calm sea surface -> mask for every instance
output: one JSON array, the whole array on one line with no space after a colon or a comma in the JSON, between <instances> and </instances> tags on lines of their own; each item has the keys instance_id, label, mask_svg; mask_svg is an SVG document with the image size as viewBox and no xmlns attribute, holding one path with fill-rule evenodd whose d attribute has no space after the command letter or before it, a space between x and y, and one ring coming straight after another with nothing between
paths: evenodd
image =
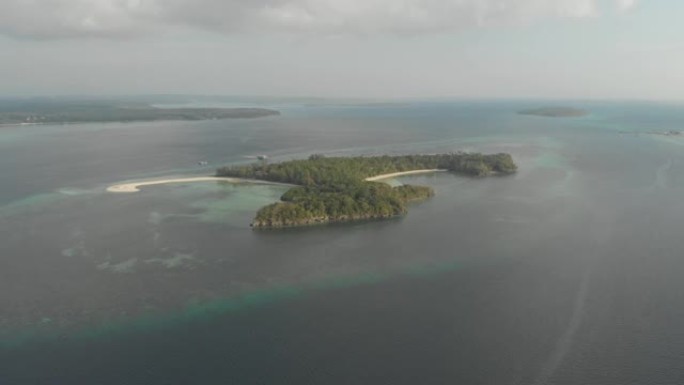
<instances>
[{"instance_id":1,"label":"calm sea surface","mask_svg":"<svg viewBox=\"0 0 684 385\"><path fill-rule=\"evenodd\" d=\"M518 109L539 106L534 102L420 102L391 106L280 106L283 116L256 120L0 127L0 384L142 384L525 384L684 384L684 137L643 134L684 129L684 106L629 103L571 103L592 112L584 118L558 119L516 115ZM512 177L473 179L446 174L405 177L393 182L432 185L438 196L413 207L404 219L281 231L252 231L248 225L256 209L278 199L285 188L212 182L155 186L134 194L106 194L106 186L126 180L209 174L219 165L251 162L254 155L267 154L276 162L321 153L332 156L449 152L456 151L511 152L521 171Z\"/></svg>"}]
</instances>

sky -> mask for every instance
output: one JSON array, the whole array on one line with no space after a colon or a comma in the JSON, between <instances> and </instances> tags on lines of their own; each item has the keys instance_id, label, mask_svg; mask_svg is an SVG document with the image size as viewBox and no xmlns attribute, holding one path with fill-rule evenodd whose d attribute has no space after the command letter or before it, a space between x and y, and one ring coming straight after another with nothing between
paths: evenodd
<instances>
[{"instance_id":1,"label":"sky","mask_svg":"<svg viewBox=\"0 0 684 385\"><path fill-rule=\"evenodd\" d=\"M684 100L684 2L674 0L0 0L0 96L177 94L392 98L526 98Z\"/></svg>"}]
</instances>

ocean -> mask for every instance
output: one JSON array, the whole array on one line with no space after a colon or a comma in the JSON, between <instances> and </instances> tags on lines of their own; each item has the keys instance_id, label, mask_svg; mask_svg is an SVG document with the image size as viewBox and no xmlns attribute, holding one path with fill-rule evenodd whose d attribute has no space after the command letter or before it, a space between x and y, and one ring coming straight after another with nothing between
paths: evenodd
<instances>
[{"instance_id":1,"label":"ocean","mask_svg":"<svg viewBox=\"0 0 684 385\"><path fill-rule=\"evenodd\" d=\"M548 118L516 114L518 110L549 104L538 101L442 101L368 105L278 104L282 116L251 120L20 126L0 126L0 384L470 384L650 384L676 384L684 382L684 242L684 137L653 134L684 129L684 105L629 102L553 102L586 109L590 114L577 118ZM431 153L456 151L509 152L520 168L510 177L470 178L446 173L401 177L391 182L430 185L437 191L434 199L411 206L408 216L392 220L274 231L252 231L248 224L259 207L277 200L287 187L208 182L154 186L132 194L106 193L106 187L123 181L212 174L217 166L248 163L262 153L275 162L321 153L330 156Z\"/></svg>"}]
</instances>

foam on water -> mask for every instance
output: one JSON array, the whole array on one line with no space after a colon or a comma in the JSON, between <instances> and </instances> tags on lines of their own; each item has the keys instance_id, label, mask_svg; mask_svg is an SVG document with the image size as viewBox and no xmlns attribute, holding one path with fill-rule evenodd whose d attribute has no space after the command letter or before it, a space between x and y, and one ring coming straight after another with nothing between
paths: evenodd
<instances>
[{"instance_id":1,"label":"foam on water","mask_svg":"<svg viewBox=\"0 0 684 385\"><path fill-rule=\"evenodd\" d=\"M97 269L103 271L107 271L119 274L129 274L134 272L135 268L138 263L138 258L132 258L125 261L117 263L112 263L108 261L97 265Z\"/></svg>"},{"instance_id":2,"label":"foam on water","mask_svg":"<svg viewBox=\"0 0 684 385\"><path fill-rule=\"evenodd\" d=\"M165 258L157 258L147 259L143 262L150 264L159 264L163 266L168 269L172 269L179 268L185 266L191 265L196 259L194 254L175 253L173 257Z\"/></svg>"}]
</instances>

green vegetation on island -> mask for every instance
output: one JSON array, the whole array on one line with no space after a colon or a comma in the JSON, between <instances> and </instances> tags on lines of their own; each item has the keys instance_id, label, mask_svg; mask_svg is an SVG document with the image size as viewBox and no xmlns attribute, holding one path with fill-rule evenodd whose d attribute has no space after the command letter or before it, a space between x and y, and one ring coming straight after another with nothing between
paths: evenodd
<instances>
[{"instance_id":1,"label":"green vegetation on island","mask_svg":"<svg viewBox=\"0 0 684 385\"><path fill-rule=\"evenodd\" d=\"M544 117L580 117L588 115L587 111L575 108L569 107L541 107L543 108L528 109L519 111L518 113L524 115L528 115Z\"/></svg>"},{"instance_id":2,"label":"green vegetation on island","mask_svg":"<svg viewBox=\"0 0 684 385\"><path fill-rule=\"evenodd\" d=\"M314 154L305 160L296 160L273 164L260 163L244 166L224 167L217 170L217 176L247 178L300 185L289 190L281 197L281 201L264 207L258 211L251 226L258 228L271 228L290 227L335 222L388 218L406 214L408 202L423 200L433 196L435 192L429 187L408 185L393 187L381 182L372 182L364 180L377 175L418 170L445 170L471 176L486 176L494 174L510 174L518 169L509 153L489 155L463 153L448 154L358 157L326 157Z\"/></svg>"},{"instance_id":3,"label":"green vegetation on island","mask_svg":"<svg viewBox=\"0 0 684 385\"><path fill-rule=\"evenodd\" d=\"M0 100L0 124L47 124L80 123L130 122L161 121L187 121L266 117L280 114L279 111L262 108L159 108L145 102L131 101L75 100L58 100L30 99L28 100Z\"/></svg>"}]
</instances>

